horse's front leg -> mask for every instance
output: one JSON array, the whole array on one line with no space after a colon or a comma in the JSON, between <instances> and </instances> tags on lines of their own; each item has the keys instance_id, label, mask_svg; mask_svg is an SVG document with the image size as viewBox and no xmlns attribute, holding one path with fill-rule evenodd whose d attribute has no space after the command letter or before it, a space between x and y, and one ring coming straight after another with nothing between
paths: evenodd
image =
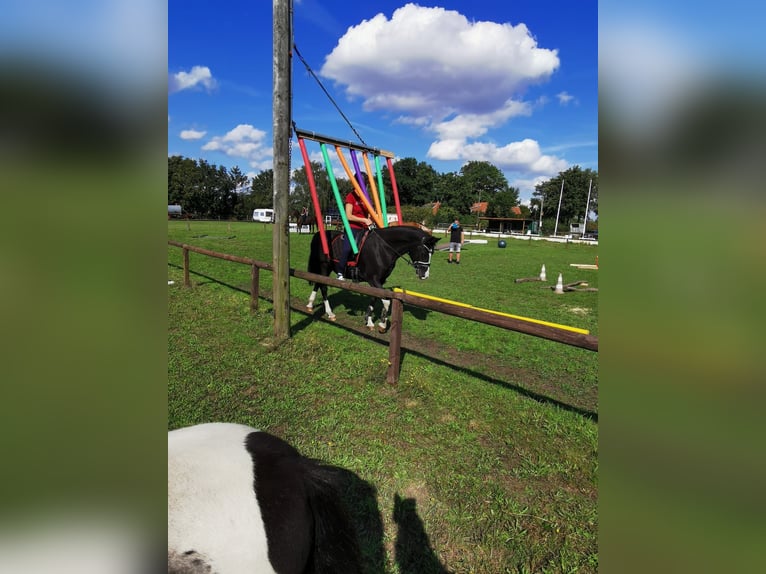
<instances>
[{"instance_id":1,"label":"horse's front leg","mask_svg":"<svg viewBox=\"0 0 766 574\"><path fill-rule=\"evenodd\" d=\"M365 322L368 329L373 330L374 328L374 323L373 319L374 311L374 304L376 299L373 296L370 301L366 310L365 318Z\"/></svg>"},{"instance_id":2,"label":"horse's front leg","mask_svg":"<svg viewBox=\"0 0 766 574\"><path fill-rule=\"evenodd\" d=\"M309 311L313 310L313 307L317 293L319 288L321 291L326 314L331 321L335 321L336 317L330 305L327 294L327 285L315 283L311 292L306 306Z\"/></svg>"},{"instance_id":3,"label":"horse's front leg","mask_svg":"<svg viewBox=\"0 0 766 574\"><path fill-rule=\"evenodd\" d=\"M378 324L378 328L380 333L386 332L388 325L388 315L390 310L391 300L389 299L381 299L382 303L382 309L380 317L380 321Z\"/></svg>"}]
</instances>

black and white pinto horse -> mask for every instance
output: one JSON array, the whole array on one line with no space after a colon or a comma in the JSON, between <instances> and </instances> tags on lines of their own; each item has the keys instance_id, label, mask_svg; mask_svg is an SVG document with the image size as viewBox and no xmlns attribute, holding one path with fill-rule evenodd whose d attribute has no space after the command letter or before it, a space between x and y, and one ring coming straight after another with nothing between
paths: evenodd
<instances>
[{"instance_id":1,"label":"black and white pinto horse","mask_svg":"<svg viewBox=\"0 0 766 574\"><path fill-rule=\"evenodd\" d=\"M225 423L207 423L168 432L168 574L330 574L362 572L358 542L347 513L340 499L331 467L300 455L297 450L279 438L244 425Z\"/></svg>"},{"instance_id":2,"label":"black and white pinto horse","mask_svg":"<svg viewBox=\"0 0 766 574\"><path fill-rule=\"evenodd\" d=\"M353 278L357 281L363 281L376 288L383 288L385 282L392 272L399 258L407 256L419 279L427 279L429 275L431 258L438 239L425 230L410 225L401 225L382 228L372 228L358 242L359 252L354 262L349 258L348 271L344 271L344 276ZM335 269L341 249L342 239L340 231L326 231L327 242L330 247L330 258L323 252L320 234L316 233L312 239L308 267L308 272L328 276ZM335 320L335 316L329 303L326 284L313 283L313 288L306 306L312 311L318 288L321 292L328 319ZM382 299L382 309L378 325L380 332L386 331L390 303L390 299ZM373 314L376 298L373 297L366 310L365 321L369 330L374 328Z\"/></svg>"}]
</instances>

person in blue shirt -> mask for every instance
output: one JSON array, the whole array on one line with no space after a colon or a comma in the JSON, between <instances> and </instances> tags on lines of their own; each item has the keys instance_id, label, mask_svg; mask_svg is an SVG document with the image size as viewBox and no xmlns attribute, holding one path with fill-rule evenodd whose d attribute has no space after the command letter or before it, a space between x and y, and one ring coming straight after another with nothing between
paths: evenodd
<instances>
[{"instance_id":1,"label":"person in blue shirt","mask_svg":"<svg viewBox=\"0 0 766 574\"><path fill-rule=\"evenodd\" d=\"M461 252L461 248L464 241L464 232L457 217L450 227L450 233L449 254L448 263L453 263L453 253L456 254L455 264L460 264Z\"/></svg>"}]
</instances>

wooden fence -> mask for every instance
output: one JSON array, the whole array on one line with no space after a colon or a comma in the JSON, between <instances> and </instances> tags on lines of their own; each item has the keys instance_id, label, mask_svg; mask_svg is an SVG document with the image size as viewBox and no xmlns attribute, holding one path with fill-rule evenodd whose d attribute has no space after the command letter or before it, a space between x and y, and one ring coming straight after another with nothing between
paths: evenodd
<instances>
[{"instance_id":1,"label":"wooden fence","mask_svg":"<svg viewBox=\"0 0 766 574\"><path fill-rule=\"evenodd\" d=\"M391 384L398 383L401 362L401 345L403 322L403 305L406 304L506 329L597 352L599 338L564 329L505 316L482 310L416 296L405 292L397 292L349 282L290 268L289 274L298 278L375 297L391 299L391 307L389 337L389 366L387 374L387 382ZM259 297L259 278L261 269L273 272L272 264L243 257L220 253L190 245L168 240L169 245L181 248L183 252L183 264L184 286L191 287L190 274L189 253L193 252L212 257L251 266L250 303L251 312L257 310Z\"/></svg>"}]
</instances>

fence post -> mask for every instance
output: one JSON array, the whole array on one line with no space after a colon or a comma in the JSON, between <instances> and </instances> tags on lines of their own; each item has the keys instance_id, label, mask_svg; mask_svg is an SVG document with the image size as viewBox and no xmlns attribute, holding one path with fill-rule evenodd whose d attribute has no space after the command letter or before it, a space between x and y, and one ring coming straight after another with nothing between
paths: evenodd
<instances>
[{"instance_id":1,"label":"fence post","mask_svg":"<svg viewBox=\"0 0 766 574\"><path fill-rule=\"evenodd\" d=\"M188 247L184 246L183 249L183 263L184 279L184 283L185 287L190 287L190 282L189 271L190 267L189 262L189 251Z\"/></svg>"},{"instance_id":2,"label":"fence post","mask_svg":"<svg viewBox=\"0 0 766 574\"><path fill-rule=\"evenodd\" d=\"M403 314L403 302L397 298L392 298L391 323L389 341L389 366L387 374L387 383L394 385L398 384L401 360L401 347Z\"/></svg>"},{"instance_id":3,"label":"fence post","mask_svg":"<svg viewBox=\"0 0 766 574\"><path fill-rule=\"evenodd\" d=\"M250 293L251 297L250 306L250 311L254 312L258 309L259 287L259 269L255 263L251 267L251 282Z\"/></svg>"}]
</instances>

